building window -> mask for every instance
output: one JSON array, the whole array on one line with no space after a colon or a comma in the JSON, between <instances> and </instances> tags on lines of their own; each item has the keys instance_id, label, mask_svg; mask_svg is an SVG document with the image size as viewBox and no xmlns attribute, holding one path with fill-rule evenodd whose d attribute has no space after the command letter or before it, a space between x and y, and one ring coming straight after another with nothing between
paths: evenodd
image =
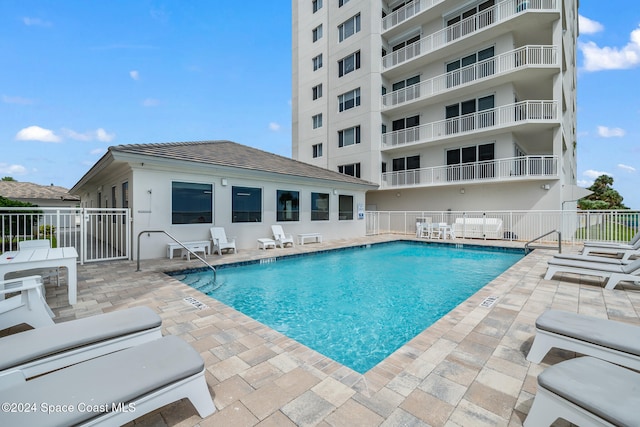
<instances>
[{"instance_id":1,"label":"building window","mask_svg":"<svg viewBox=\"0 0 640 427\"><path fill-rule=\"evenodd\" d=\"M329 193L317 193L311 192L311 220L314 221L325 220L329 220Z\"/></svg>"},{"instance_id":2,"label":"building window","mask_svg":"<svg viewBox=\"0 0 640 427\"><path fill-rule=\"evenodd\" d=\"M404 48L413 44L419 41L420 39L420 34L413 36L393 46L392 47L392 52L394 52ZM413 55L412 53L411 58Z\"/></svg>"},{"instance_id":3,"label":"building window","mask_svg":"<svg viewBox=\"0 0 640 427\"><path fill-rule=\"evenodd\" d=\"M339 140L338 147L343 147L361 143L360 142L360 126L356 126L351 128L345 129L338 132Z\"/></svg>"},{"instance_id":4,"label":"building window","mask_svg":"<svg viewBox=\"0 0 640 427\"><path fill-rule=\"evenodd\" d=\"M312 0L312 5L313 13L315 13L323 7L323 0Z\"/></svg>"},{"instance_id":5,"label":"building window","mask_svg":"<svg viewBox=\"0 0 640 427\"><path fill-rule=\"evenodd\" d=\"M360 105L360 88L358 88L338 96L339 112L353 108Z\"/></svg>"},{"instance_id":6,"label":"building window","mask_svg":"<svg viewBox=\"0 0 640 427\"><path fill-rule=\"evenodd\" d=\"M353 71L360 68L360 52L358 51L344 58L338 62L339 76L340 77Z\"/></svg>"},{"instance_id":7,"label":"building window","mask_svg":"<svg viewBox=\"0 0 640 427\"><path fill-rule=\"evenodd\" d=\"M262 189L260 188L232 186L232 223L251 222L262 222Z\"/></svg>"},{"instance_id":8,"label":"building window","mask_svg":"<svg viewBox=\"0 0 640 427\"><path fill-rule=\"evenodd\" d=\"M339 220L353 220L353 196L347 195L339 195Z\"/></svg>"},{"instance_id":9,"label":"building window","mask_svg":"<svg viewBox=\"0 0 640 427\"><path fill-rule=\"evenodd\" d=\"M445 125L447 134L451 134L460 132L469 131L479 128L493 126L495 122L494 99L493 95L465 101L460 103L449 105L445 107L445 113L446 121Z\"/></svg>"},{"instance_id":10,"label":"building window","mask_svg":"<svg viewBox=\"0 0 640 427\"><path fill-rule=\"evenodd\" d=\"M494 47L490 47L464 57L446 64L447 80L447 87L451 87L466 83L495 74L495 61L489 61L487 60L494 57ZM471 65L481 62L482 63L476 66Z\"/></svg>"},{"instance_id":11,"label":"building window","mask_svg":"<svg viewBox=\"0 0 640 427\"><path fill-rule=\"evenodd\" d=\"M313 154L313 158L322 157L323 153L323 149L322 148L323 144L321 143L317 144L315 144L312 146Z\"/></svg>"},{"instance_id":12,"label":"building window","mask_svg":"<svg viewBox=\"0 0 640 427\"><path fill-rule=\"evenodd\" d=\"M314 86L312 89L312 96L313 100L315 100L322 97L322 84L321 84Z\"/></svg>"},{"instance_id":13,"label":"building window","mask_svg":"<svg viewBox=\"0 0 640 427\"><path fill-rule=\"evenodd\" d=\"M315 42L322 38L322 24L312 30L312 36L313 42Z\"/></svg>"},{"instance_id":14,"label":"building window","mask_svg":"<svg viewBox=\"0 0 640 427\"><path fill-rule=\"evenodd\" d=\"M353 176L359 178L361 177L361 174L360 163L354 163L356 164L340 165L339 164L338 169L339 173L341 173L345 175Z\"/></svg>"},{"instance_id":15,"label":"building window","mask_svg":"<svg viewBox=\"0 0 640 427\"><path fill-rule=\"evenodd\" d=\"M319 128L322 127L322 113L315 115L312 117L313 129Z\"/></svg>"},{"instance_id":16,"label":"building window","mask_svg":"<svg viewBox=\"0 0 640 427\"><path fill-rule=\"evenodd\" d=\"M451 41L468 34L493 23L495 19L495 11L492 10L482 13L496 4L494 0L488 0L463 12L447 18L446 23L447 27L446 40ZM480 16L473 18L475 14L480 14Z\"/></svg>"},{"instance_id":17,"label":"building window","mask_svg":"<svg viewBox=\"0 0 640 427\"><path fill-rule=\"evenodd\" d=\"M277 190L277 221L299 221L299 192L297 191Z\"/></svg>"},{"instance_id":18,"label":"building window","mask_svg":"<svg viewBox=\"0 0 640 427\"><path fill-rule=\"evenodd\" d=\"M420 155L404 157L393 159L392 164L393 171L411 170L420 168Z\"/></svg>"},{"instance_id":19,"label":"building window","mask_svg":"<svg viewBox=\"0 0 640 427\"><path fill-rule=\"evenodd\" d=\"M128 182L124 182L122 185L122 207L124 208L128 208L129 206L129 199Z\"/></svg>"},{"instance_id":20,"label":"building window","mask_svg":"<svg viewBox=\"0 0 640 427\"><path fill-rule=\"evenodd\" d=\"M323 63L322 58L322 54L320 54L312 59L313 63L313 70L315 71L322 67Z\"/></svg>"},{"instance_id":21,"label":"building window","mask_svg":"<svg viewBox=\"0 0 640 427\"><path fill-rule=\"evenodd\" d=\"M348 20L338 26L339 34L339 41L341 42L347 38L360 31L360 14L357 14Z\"/></svg>"},{"instance_id":22,"label":"building window","mask_svg":"<svg viewBox=\"0 0 640 427\"><path fill-rule=\"evenodd\" d=\"M211 184L205 184L185 182L172 182L172 224L212 223L213 213L213 189Z\"/></svg>"},{"instance_id":23,"label":"building window","mask_svg":"<svg viewBox=\"0 0 640 427\"><path fill-rule=\"evenodd\" d=\"M345 4L349 2L349 0L339 0L338 5L340 6L338 7L342 7Z\"/></svg>"},{"instance_id":24,"label":"building window","mask_svg":"<svg viewBox=\"0 0 640 427\"><path fill-rule=\"evenodd\" d=\"M446 150L447 174L447 180L450 181L489 178L494 177L495 173L495 166L493 162L495 154L495 144L491 143Z\"/></svg>"}]
</instances>

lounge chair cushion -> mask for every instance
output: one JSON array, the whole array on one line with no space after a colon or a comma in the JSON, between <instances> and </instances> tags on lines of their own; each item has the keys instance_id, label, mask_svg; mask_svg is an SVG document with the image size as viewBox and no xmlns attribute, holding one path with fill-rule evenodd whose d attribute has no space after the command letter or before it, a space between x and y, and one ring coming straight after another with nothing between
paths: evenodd
<instances>
[{"instance_id":1,"label":"lounge chair cushion","mask_svg":"<svg viewBox=\"0 0 640 427\"><path fill-rule=\"evenodd\" d=\"M35 360L65 351L144 330L154 329L161 326L161 318L149 307L141 306L76 320L30 330L0 338L0 347L2 355L0 359L0 371Z\"/></svg>"},{"instance_id":2,"label":"lounge chair cushion","mask_svg":"<svg viewBox=\"0 0 640 427\"><path fill-rule=\"evenodd\" d=\"M0 424L9 425L49 426L54 425L75 425L100 415L100 412L82 411L82 405L102 405L110 410L112 403L122 403L126 407L128 402L181 380L202 372L204 368L203 358L188 344L177 336L168 336L65 368L0 391L0 401L8 402L45 402L49 405L69 405L75 409L73 412L55 412L47 414L41 411L38 405L38 412L26 413L0 413Z\"/></svg>"},{"instance_id":3,"label":"lounge chair cushion","mask_svg":"<svg viewBox=\"0 0 640 427\"><path fill-rule=\"evenodd\" d=\"M556 364L544 370L538 377L539 386L548 390L591 413L615 425L624 426L638 425L638 408L640 408L640 374L625 368L591 357L580 357Z\"/></svg>"},{"instance_id":4,"label":"lounge chair cushion","mask_svg":"<svg viewBox=\"0 0 640 427\"><path fill-rule=\"evenodd\" d=\"M536 328L546 331L583 341L635 355L640 356L640 326L626 323L596 318L558 310L549 310L538 317L536 321Z\"/></svg>"}]
</instances>

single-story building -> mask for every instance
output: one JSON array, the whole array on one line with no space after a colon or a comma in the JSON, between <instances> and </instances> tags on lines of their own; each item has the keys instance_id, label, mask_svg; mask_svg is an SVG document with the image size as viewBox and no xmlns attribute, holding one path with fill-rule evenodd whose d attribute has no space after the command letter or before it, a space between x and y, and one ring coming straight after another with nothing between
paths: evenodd
<instances>
[{"instance_id":1,"label":"single-story building","mask_svg":"<svg viewBox=\"0 0 640 427\"><path fill-rule=\"evenodd\" d=\"M0 181L0 196L13 200L32 204L41 207L67 207L74 208L80 205L80 197L70 194L68 189L59 186L49 185L40 185L35 183L14 181L6 180L8 181Z\"/></svg>"},{"instance_id":2,"label":"single-story building","mask_svg":"<svg viewBox=\"0 0 640 427\"><path fill-rule=\"evenodd\" d=\"M377 189L377 185L352 176L339 173L230 141L200 141L190 142L118 145L110 147L105 155L74 185L70 192L80 197L82 208L130 208L132 216L132 236L133 254L137 252L137 235L148 230L163 230L182 241L209 240L211 226L224 226L227 236L236 238L237 249L256 248L258 238L271 238L271 224L281 224L286 234L320 233L324 240L361 237L367 232L364 216L366 190ZM140 259L158 258L166 256L166 248L171 239L160 233L143 233L140 242Z\"/></svg>"}]
</instances>

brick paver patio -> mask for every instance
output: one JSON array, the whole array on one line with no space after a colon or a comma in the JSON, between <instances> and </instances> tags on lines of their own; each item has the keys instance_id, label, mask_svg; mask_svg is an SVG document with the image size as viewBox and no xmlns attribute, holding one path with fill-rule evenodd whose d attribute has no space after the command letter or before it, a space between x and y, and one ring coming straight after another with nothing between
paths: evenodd
<instances>
[{"instance_id":1,"label":"brick paver patio","mask_svg":"<svg viewBox=\"0 0 640 427\"><path fill-rule=\"evenodd\" d=\"M640 324L640 289L624 286L612 291L604 290L599 279L566 274L549 281L543 280L547 260L555 251L537 249L363 376L339 364L162 273L201 265L198 260L142 260L139 273L134 262L106 262L78 266L78 304L68 306L66 286L47 285L47 298L59 322L138 305L147 305L163 318L163 333L180 336L200 352L205 361L208 385L218 411L206 419L201 419L187 400L174 403L137 419L135 425L170 426L521 426L532 403L536 389L536 377L546 366L576 355L554 349L540 365L528 363L525 358L533 338L535 318L550 307ZM350 241L333 241L284 249L242 250L237 254L209 255L206 261L216 264L402 238L395 236L380 236ZM210 308L199 309L183 300L191 296ZM489 296L498 298L489 308L480 305ZM560 421L553 425L568 425Z\"/></svg>"}]
</instances>

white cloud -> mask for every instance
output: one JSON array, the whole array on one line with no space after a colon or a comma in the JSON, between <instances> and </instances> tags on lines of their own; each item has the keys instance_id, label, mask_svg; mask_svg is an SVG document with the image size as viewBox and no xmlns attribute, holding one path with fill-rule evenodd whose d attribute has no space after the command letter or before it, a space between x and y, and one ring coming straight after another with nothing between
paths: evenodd
<instances>
[{"instance_id":1,"label":"white cloud","mask_svg":"<svg viewBox=\"0 0 640 427\"><path fill-rule=\"evenodd\" d=\"M156 99L152 98L148 98L142 101L142 105L145 107L154 107L159 105L160 103L160 101Z\"/></svg>"},{"instance_id":2,"label":"white cloud","mask_svg":"<svg viewBox=\"0 0 640 427\"><path fill-rule=\"evenodd\" d=\"M37 126L29 126L29 127L21 129L16 135L15 139L23 141L31 141L54 142L60 142L61 138L55 134L52 130L47 129Z\"/></svg>"},{"instance_id":3,"label":"white cloud","mask_svg":"<svg viewBox=\"0 0 640 427\"><path fill-rule=\"evenodd\" d=\"M616 166L620 169L631 173L636 172L636 170L634 167L627 165L623 164L619 164Z\"/></svg>"},{"instance_id":4,"label":"white cloud","mask_svg":"<svg viewBox=\"0 0 640 427\"><path fill-rule=\"evenodd\" d=\"M618 137L622 137L625 135L625 131L623 129L619 128L611 128L604 126L598 126L597 128L599 136L605 138Z\"/></svg>"},{"instance_id":5,"label":"white cloud","mask_svg":"<svg viewBox=\"0 0 640 427\"><path fill-rule=\"evenodd\" d=\"M90 154L93 155L101 155L106 151L105 149L101 147L102 148L97 148L90 151Z\"/></svg>"},{"instance_id":6,"label":"white cloud","mask_svg":"<svg viewBox=\"0 0 640 427\"><path fill-rule=\"evenodd\" d=\"M37 18L23 17L22 20L25 25L30 26L35 26L48 27L52 26L52 22L45 21L39 18Z\"/></svg>"},{"instance_id":7,"label":"white cloud","mask_svg":"<svg viewBox=\"0 0 640 427\"><path fill-rule=\"evenodd\" d=\"M110 134L102 128L97 129L92 131L87 131L82 133L75 131L71 129L62 129L62 133L67 137L74 140L83 141L92 141L97 140L103 142L109 142L115 138L115 134Z\"/></svg>"},{"instance_id":8,"label":"white cloud","mask_svg":"<svg viewBox=\"0 0 640 427\"><path fill-rule=\"evenodd\" d=\"M130 77L134 80L139 80L139 72L136 70L131 70L129 73Z\"/></svg>"},{"instance_id":9,"label":"white cloud","mask_svg":"<svg viewBox=\"0 0 640 427\"><path fill-rule=\"evenodd\" d=\"M578 20L579 30L580 34L593 34L604 30L604 26L600 23L592 20L581 15L580 14Z\"/></svg>"},{"instance_id":10,"label":"white cloud","mask_svg":"<svg viewBox=\"0 0 640 427\"><path fill-rule=\"evenodd\" d=\"M281 125L277 123L273 122L270 122L269 125L269 129L272 131L276 132L280 130L281 129Z\"/></svg>"},{"instance_id":11,"label":"white cloud","mask_svg":"<svg viewBox=\"0 0 640 427\"><path fill-rule=\"evenodd\" d=\"M630 40L623 48L613 47L599 47L596 43L591 41L577 44L579 48L582 52L584 61L583 66L586 71L592 71L622 69L628 69L640 65L640 27L632 31L630 35Z\"/></svg>"},{"instance_id":12,"label":"white cloud","mask_svg":"<svg viewBox=\"0 0 640 427\"><path fill-rule=\"evenodd\" d=\"M593 184L593 180L577 180L577 185L583 188L587 188L591 186Z\"/></svg>"},{"instance_id":13,"label":"white cloud","mask_svg":"<svg viewBox=\"0 0 640 427\"><path fill-rule=\"evenodd\" d=\"M27 173L27 169L24 166L20 165L11 165L4 163L0 163L0 173L4 175L12 176L17 175L24 175Z\"/></svg>"},{"instance_id":14,"label":"white cloud","mask_svg":"<svg viewBox=\"0 0 640 427\"><path fill-rule=\"evenodd\" d=\"M611 173L593 170L587 170L583 172L583 175L593 180L597 178L602 175L614 176Z\"/></svg>"},{"instance_id":15,"label":"white cloud","mask_svg":"<svg viewBox=\"0 0 640 427\"><path fill-rule=\"evenodd\" d=\"M1 100L5 103L10 104L29 105L35 103L30 99L17 96L11 96L3 95Z\"/></svg>"}]
</instances>

